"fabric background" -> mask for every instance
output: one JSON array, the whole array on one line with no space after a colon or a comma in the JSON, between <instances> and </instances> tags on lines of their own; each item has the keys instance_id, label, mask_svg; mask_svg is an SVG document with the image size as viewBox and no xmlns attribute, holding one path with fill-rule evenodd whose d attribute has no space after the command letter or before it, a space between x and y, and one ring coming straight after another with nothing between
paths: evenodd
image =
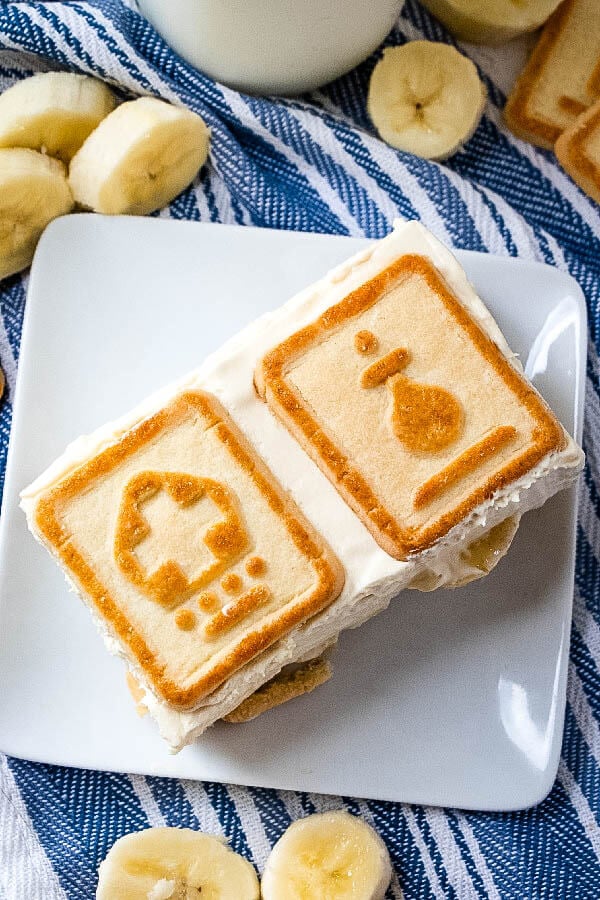
<instances>
[{"instance_id":1,"label":"fabric background","mask_svg":"<svg viewBox=\"0 0 600 900\"><path fill-rule=\"evenodd\" d=\"M0 758L0 900L93 898L98 865L116 838L128 831L162 823L191 826L226 835L233 847L261 869L271 846L293 818L318 810L340 806L362 815L379 830L390 850L396 870L389 898L600 898L600 367L599 358L600 208L578 191L549 154L520 142L500 122L508 71L505 52L468 48L490 92L485 117L467 148L442 167L392 150L376 138L365 111L365 91L377 54L353 72L319 92L292 100L251 99L214 83L177 58L134 9L116 0L81 2L4 2L0 4L0 90L35 71L63 67L99 76L130 94L147 93L182 102L202 115L213 131L210 160L193 186L160 214L166 217L377 237L389 231L393 217L418 218L448 245L541 260L573 274L587 297L590 325L584 445L588 459L581 485L574 615L564 744L557 781L548 799L535 809L515 814L477 814L240 787L81 771ZM0 408L0 479L4 473L27 282L27 275L0 284L0 357L9 388ZM420 37L453 41L415 0L409 0L387 44Z\"/></svg>"}]
</instances>

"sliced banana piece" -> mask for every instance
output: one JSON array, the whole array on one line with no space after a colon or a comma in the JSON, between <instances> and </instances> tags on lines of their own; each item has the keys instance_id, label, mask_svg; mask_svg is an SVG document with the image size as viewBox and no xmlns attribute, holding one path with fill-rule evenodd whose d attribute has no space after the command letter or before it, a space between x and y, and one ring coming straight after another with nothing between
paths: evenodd
<instances>
[{"instance_id":1,"label":"sliced banana piece","mask_svg":"<svg viewBox=\"0 0 600 900\"><path fill-rule=\"evenodd\" d=\"M190 111L154 98L145 97L122 104L109 115L88 138L71 162L69 178L74 197L78 203L97 212L108 214L147 214L165 206L190 184L207 158L210 132L201 117Z\"/></svg>"},{"instance_id":2,"label":"sliced banana piece","mask_svg":"<svg viewBox=\"0 0 600 900\"><path fill-rule=\"evenodd\" d=\"M482 0L425 0L421 1L457 38L474 43L496 45L505 42L523 33L534 30L544 22L560 4L561 0Z\"/></svg>"},{"instance_id":3,"label":"sliced banana piece","mask_svg":"<svg viewBox=\"0 0 600 900\"><path fill-rule=\"evenodd\" d=\"M101 900L258 900L260 892L258 880L252 865L230 849L225 842L213 836L191 830L168 827L158 827L126 835L116 842L100 866L96 899Z\"/></svg>"},{"instance_id":4,"label":"sliced banana piece","mask_svg":"<svg viewBox=\"0 0 600 900\"><path fill-rule=\"evenodd\" d=\"M481 536L462 549L450 551L444 556L438 557L435 570L428 568L423 569L409 584L408 588L426 592L442 588L452 588L461 587L490 573L507 553L519 527L520 516L516 514L505 519L491 528Z\"/></svg>"},{"instance_id":5,"label":"sliced banana piece","mask_svg":"<svg viewBox=\"0 0 600 900\"><path fill-rule=\"evenodd\" d=\"M342 900L347 897L356 900L383 900L392 872L389 854L383 842L376 832L360 819L341 810L309 816L292 824L273 848L267 862L261 884L263 900Z\"/></svg>"},{"instance_id":6,"label":"sliced banana piece","mask_svg":"<svg viewBox=\"0 0 600 900\"><path fill-rule=\"evenodd\" d=\"M72 210L73 198L67 181L65 167L61 162L29 149L10 149L0 149L0 279L18 272L30 265L38 241L46 225L53 219Z\"/></svg>"},{"instance_id":7,"label":"sliced banana piece","mask_svg":"<svg viewBox=\"0 0 600 900\"><path fill-rule=\"evenodd\" d=\"M445 44L426 41L414 41L401 46L387 48L372 73L368 95L368 112L380 136L392 146L428 159L441 160L453 154L471 137L480 121L486 103L486 91L472 62L453 48Z\"/></svg>"},{"instance_id":8,"label":"sliced banana piece","mask_svg":"<svg viewBox=\"0 0 600 900\"><path fill-rule=\"evenodd\" d=\"M486 533L467 546L461 553L461 560L465 563L466 570L464 574L447 587L461 587L490 573L507 553L517 532L520 521L520 515L516 514L508 517L494 526Z\"/></svg>"},{"instance_id":9,"label":"sliced banana piece","mask_svg":"<svg viewBox=\"0 0 600 900\"><path fill-rule=\"evenodd\" d=\"M5 91L0 97L0 147L23 147L41 151L68 162L93 130L114 108L117 102L113 93L103 82L87 76L64 72L39 73L17 83Z\"/></svg>"}]
</instances>

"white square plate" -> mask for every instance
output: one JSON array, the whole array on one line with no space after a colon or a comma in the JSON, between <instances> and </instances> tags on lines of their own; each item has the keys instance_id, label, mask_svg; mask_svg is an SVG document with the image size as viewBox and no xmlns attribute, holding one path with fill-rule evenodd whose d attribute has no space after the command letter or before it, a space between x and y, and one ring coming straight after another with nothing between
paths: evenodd
<instances>
[{"instance_id":1,"label":"white square plate","mask_svg":"<svg viewBox=\"0 0 600 900\"><path fill-rule=\"evenodd\" d=\"M70 440L127 411L147 394L190 369L255 316L275 307L366 243L356 239L150 219L113 219L81 214L56 221L44 234L33 266L26 313L0 535L0 748L9 754L49 763L470 808L503 810L526 807L543 799L553 783L560 755L573 583L576 494L569 490L525 517L510 553L489 578L463 589L426 594L405 591L384 613L340 639L333 680L307 697L290 703L244 726L219 724L179 755L171 757L150 720L138 718L125 684L123 663L107 654L84 606L69 594L61 571L28 532L17 494L59 454ZM586 341L584 300L575 281L547 266L466 252L457 254L514 348L527 362L527 371L568 429L580 438Z\"/></svg>"}]
</instances>

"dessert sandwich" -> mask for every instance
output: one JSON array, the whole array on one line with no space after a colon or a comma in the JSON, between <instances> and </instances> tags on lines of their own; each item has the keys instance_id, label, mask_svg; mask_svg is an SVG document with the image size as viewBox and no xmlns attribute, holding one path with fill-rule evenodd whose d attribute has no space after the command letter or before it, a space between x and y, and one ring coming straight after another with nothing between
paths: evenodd
<instances>
[{"instance_id":1,"label":"dessert sandwich","mask_svg":"<svg viewBox=\"0 0 600 900\"><path fill-rule=\"evenodd\" d=\"M121 655L139 687L139 698L172 748L178 751L220 718L241 722L326 680L331 671L323 655L344 629L357 626L384 608L402 589L458 585L486 574L508 549L521 515L573 482L583 464L583 454L532 385L453 255L418 223L397 223L393 232L230 340L188 377L151 397L126 416L73 443L21 496L32 533L48 548L91 611L110 651Z\"/></svg>"}]
</instances>

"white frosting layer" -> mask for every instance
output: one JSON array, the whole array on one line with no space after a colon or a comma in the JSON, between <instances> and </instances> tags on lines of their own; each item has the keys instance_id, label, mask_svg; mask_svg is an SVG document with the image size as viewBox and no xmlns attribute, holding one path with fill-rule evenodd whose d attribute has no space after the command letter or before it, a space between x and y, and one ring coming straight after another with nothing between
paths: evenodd
<instances>
[{"instance_id":1,"label":"white frosting layer","mask_svg":"<svg viewBox=\"0 0 600 900\"><path fill-rule=\"evenodd\" d=\"M502 519L544 504L546 499L572 482L583 463L583 453L571 439L564 451L548 455L532 471L479 507L433 547L403 563L392 558L377 545L372 536L290 434L281 426L253 390L253 373L257 362L271 347L304 326L404 253L417 253L428 257L443 275L450 288L518 370L520 366L486 307L475 293L453 255L418 223L397 223L393 232L332 271L329 275L275 311L254 322L208 358L194 373L151 396L127 415L72 443L61 457L22 493L22 504L33 531L32 513L38 496L88 458L118 440L130 428L165 405L173 396L186 389L206 389L218 397L282 484L335 551L346 571L345 589L333 604L240 670L192 712L176 712L147 690L145 701L164 738L175 749L181 749L289 663L314 656L333 641L341 630L358 626L383 608L425 568L439 575L440 586L460 580L472 572L460 558L460 550ZM110 651L124 656L120 643L110 634L105 624L94 617ZM127 660L134 674L143 683L142 674Z\"/></svg>"}]
</instances>

